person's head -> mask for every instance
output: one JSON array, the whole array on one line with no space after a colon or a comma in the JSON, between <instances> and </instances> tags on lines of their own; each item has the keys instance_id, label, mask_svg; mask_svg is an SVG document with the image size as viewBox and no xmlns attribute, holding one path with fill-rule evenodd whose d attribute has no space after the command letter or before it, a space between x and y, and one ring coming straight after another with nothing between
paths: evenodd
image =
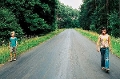
<instances>
[{"instance_id":1,"label":"person's head","mask_svg":"<svg viewBox=\"0 0 120 79\"><path fill-rule=\"evenodd\" d=\"M13 30L11 33L12 38L13 37L15 36L15 32Z\"/></svg>"},{"instance_id":2,"label":"person's head","mask_svg":"<svg viewBox=\"0 0 120 79\"><path fill-rule=\"evenodd\" d=\"M101 34L105 35L107 32L107 28L103 27L102 26L101 33Z\"/></svg>"}]
</instances>

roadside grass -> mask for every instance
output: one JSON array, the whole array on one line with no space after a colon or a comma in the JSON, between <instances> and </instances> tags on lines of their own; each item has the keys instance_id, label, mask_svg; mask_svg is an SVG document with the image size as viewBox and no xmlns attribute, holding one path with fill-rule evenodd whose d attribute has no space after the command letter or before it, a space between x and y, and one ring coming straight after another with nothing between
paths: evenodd
<instances>
[{"instance_id":1,"label":"roadside grass","mask_svg":"<svg viewBox=\"0 0 120 79\"><path fill-rule=\"evenodd\" d=\"M120 58L120 38L117 38L111 37L112 50L112 54L113 54ZM99 34L98 34L95 32L84 30L80 29L76 29L76 31L80 32L81 34L85 36L91 40L96 43L98 38Z\"/></svg>"},{"instance_id":2,"label":"roadside grass","mask_svg":"<svg viewBox=\"0 0 120 79\"><path fill-rule=\"evenodd\" d=\"M17 56L18 56L22 53L32 48L33 47L34 47L40 44L41 43L42 43L51 38L63 31L65 30L63 29L59 29L61 30L57 30L43 36L37 37L32 38L28 39L23 38L19 43L17 49ZM9 60L9 50L8 46L3 45L3 46L0 47L0 64L3 64Z\"/></svg>"}]
</instances>

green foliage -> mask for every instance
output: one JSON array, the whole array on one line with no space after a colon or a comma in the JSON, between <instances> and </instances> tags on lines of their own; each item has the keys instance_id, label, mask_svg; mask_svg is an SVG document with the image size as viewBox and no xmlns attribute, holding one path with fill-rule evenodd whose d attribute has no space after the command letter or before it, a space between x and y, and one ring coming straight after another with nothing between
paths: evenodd
<instances>
[{"instance_id":1,"label":"green foliage","mask_svg":"<svg viewBox=\"0 0 120 79\"><path fill-rule=\"evenodd\" d=\"M102 25L103 26L108 28L108 32L112 35L116 37L120 37L120 24L119 20L120 16L118 14L119 10L120 10L118 6L119 6L119 2L118 1L120 0L83 0L83 4L80 9L79 18L80 25L83 29L87 30L91 30L94 31L99 32L99 31Z\"/></svg>"},{"instance_id":2,"label":"green foliage","mask_svg":"<svg viewBox=\"0 0 120 79\"><path fill-rule=\"evenodd\" d=\"M46 23L44 20L45 19L39 18L38 14L32 14L30 15L25 16L26 21L25 19L25 21L30 25L29 28L31 31L36 31L40 29L50 29L50 28Z\"/></svg>"},{"instance_id":3,"label":"green foliage","mask_svg":"<svg viewBox=\"0 0 120 79\"><path fill-rule=\"evenodd\" d=\"M95 25L90 25L90 30L95 31L96 30Z\"/></svg>"},{"instance_id":4,"label":"green foliage","mask_svg":"<svg viewBox=\"0 0 120 79\"><path fill-rule=\"evenodd\" d=\"M59 3L58 9L57 12L57 16L58 24L59 28L72 28L79 27L79 23L78 19L79 15L79 11L77 9L73 9L72 7L64 5L63 3Z\"/></svg>"},{"instance_id":5,"label":"green foliage","mask_svg":"<svg viewBox=\"0 0 120 79\"><path fill-rule=\"evenodd\" d=\"M21 28L17 21L17 20L14 15L11 11L5 8L0 8L0 38L2 41L7 39L6 38L8 39L10 35L11 30L12 31L15 31L17 34L19 38L23 33Z\"/></svg>"},{"instance_id":6,"label":"green foliage","mask_svg":"<svg viewBox=\"0 0 120 79\"><path fill-rule=\"evenodd\" d=\"M113 30L111 31L111 35L116 36L114 37L119 37L120 33L119 24L120 26L120 18L118 17L118 13L114 12L115 13L111 13L109 16L109 19L110 25L108 26L109 30Z\"/></svg>"},{"instance_id":7,"label":"green foliage","mask_svg":"<svg viewBox=\"0 0 120 79\"><path fill-rule=\"evenodd\" d=\"M0 0L0 8L1 6L0 13L0 31L1 29L0 35L0 39L8 39L9 33L9 32L14 30L14 31L18 33L17 38L18 37L19 37L18 35L22 35L24 33L26 35L37 35L46 33L56 30L57 27L56 22L57 24L56 19L56 12L58 5L58 0Z\"/></svg>"}]
</instances>

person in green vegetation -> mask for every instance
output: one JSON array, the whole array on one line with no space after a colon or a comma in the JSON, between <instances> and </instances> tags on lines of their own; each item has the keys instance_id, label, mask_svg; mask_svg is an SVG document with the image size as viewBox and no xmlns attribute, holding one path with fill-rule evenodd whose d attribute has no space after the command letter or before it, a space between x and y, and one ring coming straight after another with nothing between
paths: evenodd
<instances>
[{"instance_id":1,"label":"person in green vegetation","mask_svg":"<svg viewBox=\"0 0 120 79\"><path fill-rule=\"evenodd\" d=\"M97 45L97 51L100 52L101 52L101 67L103 71L104 69L108 71L110 70L109 67L109 50L111 50L111 42L110 37L107 33L107 30L104 26L101 30L101 33L98 38Z\"/></svg>"},{"instance_id":2,"label":"person in green vegetation","mask_svg":"<svg viewBox=\"0 0 120 79\"><path fill-rule=\"evenodd\" d=\"M11 32L11 36L9 40L9 44L10 52L10 62L14 61L12 60L16 61L16 55L17 43L17 37L15 37L15 32L13 32L15 31Z\"/></svg>"}]
</instances>

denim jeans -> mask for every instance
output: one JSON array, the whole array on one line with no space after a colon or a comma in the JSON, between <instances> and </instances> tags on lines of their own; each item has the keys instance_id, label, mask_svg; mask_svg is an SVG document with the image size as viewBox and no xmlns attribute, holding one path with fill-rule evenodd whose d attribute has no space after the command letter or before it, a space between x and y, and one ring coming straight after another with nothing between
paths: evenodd
<instances>
[{"instance_id":1,"label":"denim jeans","mask_svg":"<svg viewBox=\"0 0 120 79\"><path fill-rule=\"evenodd\" d=\"M102 48L100 49L101 55L101 67L105 67L107 70L109 67L109 48Z\"/></svg>"}]
</instances>

